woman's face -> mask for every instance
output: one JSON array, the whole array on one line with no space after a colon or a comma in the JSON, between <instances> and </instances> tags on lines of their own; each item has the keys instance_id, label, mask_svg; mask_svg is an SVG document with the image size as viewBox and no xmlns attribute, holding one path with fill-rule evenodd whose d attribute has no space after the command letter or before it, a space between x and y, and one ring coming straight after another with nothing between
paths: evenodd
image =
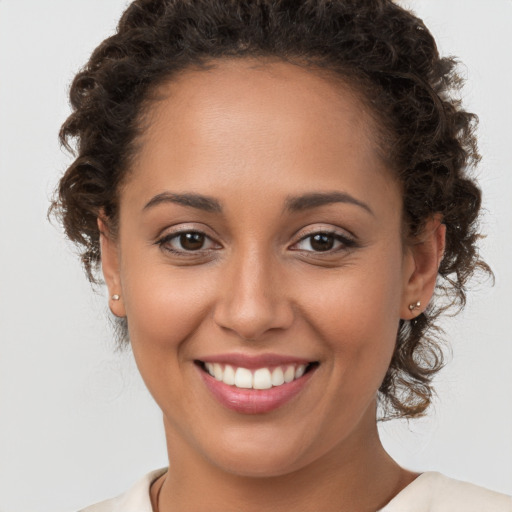
<instances>
[{"instance_id":1,"label":"woman's face","mask_svg":"<svg viewBox=\"0 0 512 512\"><path fill-rule=\"evenodd\" d=\"M418 297L410 297L409 283L414 266L413 257L401 244L401 192L375 151L373 124L364 107L348 88L292 64L235 60L218 62L210 71L187 71L160 90L164 97L152 106L136 161L121 191L119 236L116 242L103 238L103 268L112 293L119 293L122 299L111 306L116 314L127 317L134 354L144 380L164 415L170 451L211 463L221 469L244 475L282 475L327 457L346 457L375 435L375 396L391 360L400 317L407 317L407 305Z\"/></svg>"}]
</instances>

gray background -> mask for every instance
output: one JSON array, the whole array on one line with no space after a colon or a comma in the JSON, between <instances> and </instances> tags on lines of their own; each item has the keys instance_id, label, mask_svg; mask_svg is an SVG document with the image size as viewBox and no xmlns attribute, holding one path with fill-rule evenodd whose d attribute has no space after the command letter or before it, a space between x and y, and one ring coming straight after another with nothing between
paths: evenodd
<instances>
[{"instance_id":1,"label":"gray background","mask_svg":"<svg viewBox=\"0 0 512 512\"><path fill-rule=\"evenodd\" d=\"M149 470L166 465L166 453L159 412L142 385L129 353L116 353L108 325L104 293L93 294L70 247L45 218L49 198L60 173L71 160L57 143L57 132L68 111L66 91L72 77L99 42L111 32L126 2L121 0L0 0L0 512L48 512L69 511L119 493ZM438 398L429 418L414 422L395 422L382 426L383 439L390 452L404 465L417 470L435 470L512 494L512 336L511 332L512 292L512 176L510 169L512 94L512 67L510 35L512 4L511 0L410 0L401 2L415 9L437 38L443 54L457 54L465 64L468 81L464 96L466 106L480 115L481 182L485 195L484 229L488 234L481 251L496 272L497 286L482 285L471 296L465 314L444 323L453 349L453 359L437 380Z\"/></svg>"}]
</instances>

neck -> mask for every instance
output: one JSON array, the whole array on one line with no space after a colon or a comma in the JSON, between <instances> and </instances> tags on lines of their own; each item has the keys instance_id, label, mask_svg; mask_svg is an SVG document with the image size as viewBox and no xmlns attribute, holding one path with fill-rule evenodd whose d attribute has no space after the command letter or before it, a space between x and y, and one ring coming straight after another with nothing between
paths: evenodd
<instances>
[{"instance_id":1,"label":"neck","mask_svg":"<svg viewBox=\"0 0 512 512\"><path fill-rule=\"evenodd\" d=\"M249 477L232 473L212 464L196 453L194 449L174 436L171 430L166 427L168 448L171 464L168 472L159 484L154 486L153 492L160 490L158 512L170 512L183 510L221 512L240 510L248 512L293 510L297 512L309 512L313 510L348 510L360 512L374 512L382 507L417 476L399 467L385 451L380 441L374 420L370 429L359 429L352 439L345 440L328 453L306 466L287 474L269 477Z\"/></svg>"}]
</instances>

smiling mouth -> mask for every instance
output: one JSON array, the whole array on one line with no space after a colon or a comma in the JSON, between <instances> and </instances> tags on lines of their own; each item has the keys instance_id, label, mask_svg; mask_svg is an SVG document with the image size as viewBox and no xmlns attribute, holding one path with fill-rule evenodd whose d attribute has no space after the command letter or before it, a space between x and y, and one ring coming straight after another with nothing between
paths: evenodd
<instances>
[{"instance_id":1,"label":"smiling mouth","mask_svg":"<svg viewBox=\"0 0 512 512\"><path fill-rule=\"evenodd\" d=\"M252 369L226 364L206 362L198 360L194 362L206 373L207 373L217 381L239 389L267 390L288 384L299 379L319 366L319 362L311 362L307 364L287 364L269 367L264 367Z\"/></svg>"}]
</instances>

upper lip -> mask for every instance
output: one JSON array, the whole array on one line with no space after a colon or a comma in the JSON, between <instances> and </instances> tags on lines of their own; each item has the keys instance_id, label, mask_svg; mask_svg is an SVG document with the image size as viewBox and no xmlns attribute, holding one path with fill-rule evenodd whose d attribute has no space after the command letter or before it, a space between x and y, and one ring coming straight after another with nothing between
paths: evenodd
<instances>
[{"instance_id":1,"label":"upper lip","mask_svg":"<svg viewBox=\"0 0 512 512\"><path fill-rule=\"evenodd\" d=\"M239 353L227 353L223 354L219 354L198 358L198 361L205 363L211 363L228 364L237 367L241 367L249 369L254 369L273 366L283 366L288 364L305 365L316 361L313 360L294 356L275 354L271 353L255 355L251 355Z\"/></svg>"}]
</instances>

